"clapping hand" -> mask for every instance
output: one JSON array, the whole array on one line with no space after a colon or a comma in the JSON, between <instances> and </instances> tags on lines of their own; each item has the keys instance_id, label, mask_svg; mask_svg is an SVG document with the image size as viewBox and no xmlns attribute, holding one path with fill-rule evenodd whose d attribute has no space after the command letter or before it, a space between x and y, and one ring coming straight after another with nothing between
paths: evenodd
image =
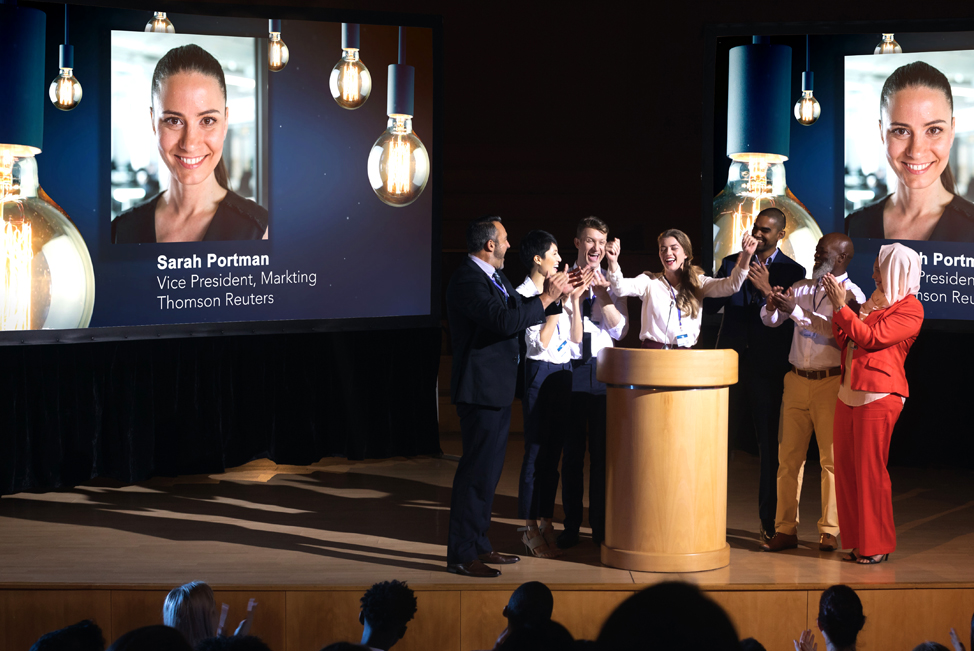
<instances>
[{"instance_id":1,"label":"clapping hand","mask_svg":"<svg viewBox=\"0 0 974 651\"><path fill-rule=\"evenodd\" d=\"M747 277L758 291L766 298L772 293L772 289L770 285L768 267L757 260L751 262Z\"/></svg>"},{"instance_id":2,"label":"clapping hand","mask_svg":"<svg viewBox=\"0 0 974 651\"><path fill-rule=\"evenodd\" d=\"M795 651L817 651L817 646L814 635L811 630L804 630L801 634L798 640L794 640Z\"/></svg>"},{"instance_id":3,"label":"clapping hand","mask_svg":"<svg viewBox=\"0 0 974 651\"><path fill-rule=\"evenodd\" d=\"M747 268L749 262L757 247L758 241L749 233L744 233L742 240L742 250L738 257L737 266L741 268Z\"/></svg>"},{"instance_id":4,"label":"clapping hand","mask_svg":"<svg viewBox=\"0 0 974 651\"><path fill-rule=\"evenodd\" d=\"M796 298L791 287L783 292L781 287L774 287L772 296L768 301L769 305L773 304L775 309L789 315L795 310L796 302Z\"/></svg>"},{"instance_id":5,"label":"clapping hand","mask_svg":"<svg viewBox=\"0 0 974 651\"><path fill-rule=\"evenodd\" d=\"M839 311L845 303L846 297L846 290L835 278L832 274L826 274L823 278L823 286L835 312Z\"/></svg>"},{"instance_id":6,"label":"clapping hand","mask_svg":"<svg viewBox=\"0 0 974 651\"><path fill-rule=\"evenodd\" d=\"M602 274L593 267L586 267L583 269L577 269L572 273L576 273L577 283L573 281L573 288L565 298L569 298L573 301L575 301L588 291L589 288L593 283L596 277L602 278Z\"/></svg>"},{"instance_id":7,"label":"clapping hand","mask_svg":"<svg viewBox=\"0 0 974 651\"><path fill-rule=\"evenodd\" d=\"M573 284L568 273L568 267L566 263L564 270L548 275L545 279L543 287L543 294L550 298L552 302L559 300L562 296L571 292Z\"/></svg>"}]
</instances>

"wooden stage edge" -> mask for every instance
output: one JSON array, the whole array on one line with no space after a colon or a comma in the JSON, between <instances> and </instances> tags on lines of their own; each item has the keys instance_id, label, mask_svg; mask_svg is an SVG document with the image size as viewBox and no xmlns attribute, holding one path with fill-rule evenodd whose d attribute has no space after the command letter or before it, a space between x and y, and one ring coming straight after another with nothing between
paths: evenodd
<instances>
[{"instance_id":1,"label":"wooden stage edge","mask_svg":"<svg viewBox=\"0 0 974 651\"><path fill-rule=\"evenodd\" d=\"M169 585L0 583L0 651L25 650L44 633L89 617L99 623L109 643L130 629L161 622L161 606ZM358 642L362 629L358 622L359 600L367 586L324 585L266 586L213 585L217 601L230 605L230 620L241 619L248 599L254 596L259 604L252 633L261 637L275 651L314 651L339 640ZM860 648L910 648L928 639L949 645L949 628L954 627L965 640L974 607L974 584L856 584L868 621L860 637ZM500 613L516 585L473 582L461 584L411 585L417 597L418 611L397 651L471 651L491 648L506 622ZM803 629L817 630L815 622L822 585L737 585L701 586L707 595L726 610L741 637L756 637L767 649L788 649ZM594 639L613 608L645 586L630 584L553 584L554 619L564 624L577 639Z\"/></svg>"}]
</instances>

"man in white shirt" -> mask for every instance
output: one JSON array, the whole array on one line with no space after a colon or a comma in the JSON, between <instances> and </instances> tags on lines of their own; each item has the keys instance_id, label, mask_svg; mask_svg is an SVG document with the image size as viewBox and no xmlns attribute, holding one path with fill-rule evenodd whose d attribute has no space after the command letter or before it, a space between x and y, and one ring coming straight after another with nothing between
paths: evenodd
<instances>
[{"instance_id":1,"label":"man in white shirt","mask_svg":"<svg viewBox=\"0 0 974 651\"><path fill-rule=\"evenodd\" d=\"M854 255L853 242L843 234L831 233L822 237L816 248L812 280L799 280L784 293L778 286L760 313L763 324L775 328L790 320L795 324L789 358L793 369L785 376L779 437L779 463L777 477L777 505L774 537L762 546L766 551L779 551L797 547L798 510L805 461L811 435L814 429L820 453L822 512L818 525L820 551L833 551L838 548L838 524L833 465L833 424L836 399L841 378L840 351L832 332L832 307L821 280L830 272L846 289L849 300L860 304L866 301L863 292L848 277L846 270Z\"/></svg>"},{"instance_id":2,"label":"man in white shirt","mask_svg":"<svg viewBox=\"0 0 974 651\"><path fill-rule=\"evenodd\" d=\"M624 337L629 326L626 299L613 295L600 264L606 253L608 226L598 217L585 217L578 225L574 242L578 252L575 268L591 267L597 271L590 288L582 298L583 340L581 344L572 344L573 381L571 403L571 427L566 438L562 466L562 495L565 514L565 529L558 537L557 544L561 549L571 547L579 542L579 529L582 523L584 486L583 479L586 442L590 456L589 517L593 542L600 545L604 538L605 516L605 464L606 386L595 378L598 352Z\"/></svg>"}]
</instances>

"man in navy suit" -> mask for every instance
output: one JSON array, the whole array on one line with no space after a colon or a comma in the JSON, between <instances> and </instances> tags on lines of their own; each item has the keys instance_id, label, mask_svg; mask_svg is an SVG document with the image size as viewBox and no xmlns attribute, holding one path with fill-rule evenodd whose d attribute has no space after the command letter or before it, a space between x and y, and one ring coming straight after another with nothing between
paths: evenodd
<instances>
[{"instance_id":1,"label":"man in navy suit","mask_svg":"<svg viewBox=\"0 0 974 651\"><path fill-rule=\"evenodd\" d=\"M788 287L805 277L805 268L778 249L778 244L786 235L786 217L780 209L772 207L763 210L756 216L752 234L759 242L748 278L737 293L727 298L704 299L705 312L716 313L722 306L724 311L717 347L735 350L739 356L739 382L730 390L728 424L732 434L742 421L747 424L753 423L760 459L759 498L759 514L764 542L773 537L777 501L776 482L778 463L778 434L784 375L791 369L788 359L794 324L785 324L778 328L768 328L761 322L760 311L774 287ZM717 277L727 277L736 263L737 253L723 259Z\"/></svg>"},{"instance_id":2,"label":"man in navy suit","mask_svg":"<svg viewBox=\"0 0 974 651\"><path fill-rule=\"evenodd\" d=\"M468 257L451 278L447 290L447 310L453 350L451 397L460 418L463 451L453 483L448 540L447 568L450 572L473 577L497 577L501 572L484 564L510 564L520 560L517 556L501 554L493 550L487 537L494 495L503 467L519 359L518 339L526 328L544 321L546 308L572 289L567 272L559 272L546 279L542 295L528 298L520 296L501 271L510 243L500 217L491 216L473 220L467 231Z\"/></svg>"}]
</instances>

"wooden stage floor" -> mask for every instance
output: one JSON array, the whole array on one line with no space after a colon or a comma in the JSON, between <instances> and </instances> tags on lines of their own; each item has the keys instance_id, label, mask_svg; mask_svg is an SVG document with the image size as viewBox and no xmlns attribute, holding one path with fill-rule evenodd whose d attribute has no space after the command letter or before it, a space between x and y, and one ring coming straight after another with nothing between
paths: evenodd
<instances>
[{"instance_id":1,"label":"wooden stage floor","mask_svg":"<svg viewBox=\"0 0 974 651\"><path fill-rule=\"evenodd\" d=\"M878 647L903 639L897 646L910 648L927 637L949 644L946 626L966 627L974 610L974 473L958 470L892 469L898 548L889 562L871 568L840 562L839 554L818 552L815 522L819 513L818 466L806 471L798 549L776 554L759 552L757 508L757 460L738 452L729 463L728 540L732 548L730 566L716 571L676 575L641 573L602 567L598 549L587 539L557 560L526 558L493 580L467 579L444 571L451 481L457 464L448 458L419 458L356 462L330 458L308 467L287 467L260 460L220 475L157 479L127 488L103 482L45 494L19 494L0 498L0 650L25 647L42 632L95 612L113 637L134 625L155 622L166 590L193 579L209 581L232 607L254 593L262 603L256 630L278 649L318 649L327 642L358 635L357 600L370 583L394 578L406 581L421 594L421 612L401 648L488 649L504 624L498 614L513 587L530 580L544 581L556 591L556 613L578 636L593 637L610 609L645 584L674 579L697 583L730 611L742 635L756 635L769 649L795 638L802 629L813 624L818 591L840 582L864 590L877 610L870 638ZM497 550L518 553L516 497L522 440L513 434L495 504L491 540ZM443 435L442 445L447 456L461 453L458 435Z\"/></svg>"}]
</instances>

